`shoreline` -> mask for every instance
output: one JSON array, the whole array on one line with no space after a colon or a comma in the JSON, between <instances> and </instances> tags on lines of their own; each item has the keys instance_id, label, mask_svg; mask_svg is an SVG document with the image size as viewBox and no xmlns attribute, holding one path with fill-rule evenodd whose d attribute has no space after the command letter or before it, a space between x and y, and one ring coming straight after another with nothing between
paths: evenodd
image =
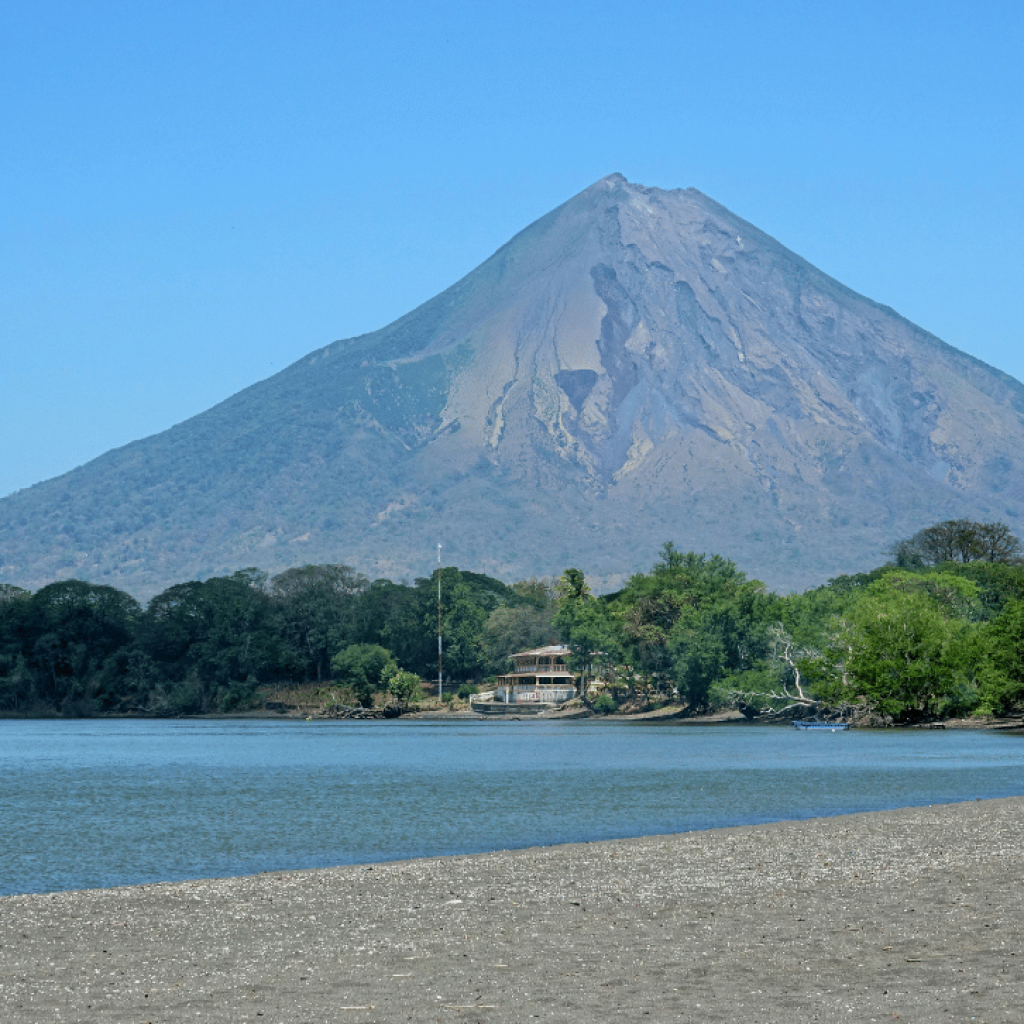
<instances>
[{"instance_id":1,"label":"shoreline","mask_svg":"<svg viewBox=\"0 0 1024 1024\"><path fill-rule=\"evenodd\" d=\"M640 713L598 715L574 710L566 712L553 711L542 714L502 715L486 715L467 710L454 711L429 709L411 712L390 718L348 718L319 714L307 714L308 709L283 712L265 709L233 712L167 716L132 714L95 715L84 718L53 716L32 717L0 713L0 721L120 721L207 721L362 722L426 721L431 722L547 722L653 724L684 726L730 726L793 727L788 719L749 719L737 711L716 712L689 716L674 706ZM981 718L958 718L929 720L917 723L881 726L851 724L854 729L916 730L923 729L978 730L1024 735L1024 717L987 717Z\"/></svg>"},{"instance_id":2,"label":"shoreline","mask_svg":"<svg viewBox=\"0 0 1024 1024\"><path fill-rule=\"evenodd\" d=\"M780 1022L819 1020L1017 1020L1024 993L1024 796L632 839L230 878L0 898L0 1017L6 1021L173 1022L198 1016L205 1021L437 1021L610 1020Z\"/></svg>"}]
</instances>

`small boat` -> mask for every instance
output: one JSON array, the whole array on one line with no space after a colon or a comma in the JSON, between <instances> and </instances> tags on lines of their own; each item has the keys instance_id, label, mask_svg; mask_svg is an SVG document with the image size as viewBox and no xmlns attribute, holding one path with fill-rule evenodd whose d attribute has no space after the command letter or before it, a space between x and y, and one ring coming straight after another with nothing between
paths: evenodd
<instances>
[{"instance_id":1,"label":"small boat","mask_svg":"<svg viewBox=\"0 0 1024 1024\"><path fill-rule=\"evenodd\" d=\"M829 722L813 721L809 722L801 721L795 721L791 724L798 730L813 730L846 731L850 729L850 724L846 722Z\"/></svg>"}]
</instances>

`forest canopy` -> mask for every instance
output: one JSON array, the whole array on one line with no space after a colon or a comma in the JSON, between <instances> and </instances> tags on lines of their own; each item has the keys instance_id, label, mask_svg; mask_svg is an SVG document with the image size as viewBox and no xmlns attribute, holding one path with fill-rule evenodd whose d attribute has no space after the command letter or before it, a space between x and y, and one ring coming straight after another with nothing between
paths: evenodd
<instances>
[{"instance_id":1,"label":"forest canopy","mask_svg":"<svg viewBox=\"0 0 1024 1024\"><path fill-rule=\"evenodd\" d=\"M465 692L507 669L511 652L560 641L571 646L571 665L588 687L587 699L599 712L675 703L695 713L732 706L753 717L790 713L874 715L879 722L904 723L951 715L1006 714L1024 710L1024 575L1020 542L1003 526L958 520L937 524L893 546L891 562L856 576L841 576L803 594L775 595L722 555L685 552L666 542L651 570L634 574L619 593L594 596L583 569L568 567L559 579L505 582L449 566L409 585L367 578L345 565L304 565L271 577L257 569L173 585L144 606L113 587L73 579L52 583L34 592L0 585L0 714L10 716L125 714L172 715L224 712L258 706L261 686L307 683L340 687L352 701L368 706L385 696L404 707L421 697L423 682L437 679L438 573L440 578L445 689Z\"/></svg>"}]
</instances>

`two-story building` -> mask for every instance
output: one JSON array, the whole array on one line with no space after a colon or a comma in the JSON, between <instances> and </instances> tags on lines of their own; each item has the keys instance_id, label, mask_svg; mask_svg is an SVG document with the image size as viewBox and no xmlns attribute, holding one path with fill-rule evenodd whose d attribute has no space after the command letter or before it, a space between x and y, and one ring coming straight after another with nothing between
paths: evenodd
<instances>
[{"instance_id":1,"label":"two-story building","mask_svg":"<svg viewBox=\"0 0 1024 1024\"><path fill-rule=\"evenodd\" d=\"M567 661L570 651L566 645L551 645L537 649L519 652L511 655L514 670L497 678L494 685L493 701L507 703L530 703L561 704L577 696L576 676L568 669Z\"/></svg>"}]
</instances>

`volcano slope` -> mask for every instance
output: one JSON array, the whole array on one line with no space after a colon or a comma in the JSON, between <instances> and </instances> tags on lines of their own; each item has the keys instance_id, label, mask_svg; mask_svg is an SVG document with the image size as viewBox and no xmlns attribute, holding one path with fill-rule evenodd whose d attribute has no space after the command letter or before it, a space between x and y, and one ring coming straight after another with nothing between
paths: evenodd
<instances>
[{"instance_id":1,"label":"volcano slope","mask_svg":"<svg viewBox=\"0 0 1024 1024\"><path fill-rule=\"evenodd\" d=\"M533 224L451 288L380 331L328 345L191 420L0 501L0 581L32 587L68 575L109 583L145 597L172 583L255 565L272 571L304 562L345 562L372 576L426 575L439 541L449 563L510 579L581 566L600 589L650 565L667 539L681 549L722 553L774 588L800 588L881 563L888 545L935 521L961 516L1024 530L1024 386L846 288L698 191L646 188L611 174Z\"/></svg>"}]
</instances>

